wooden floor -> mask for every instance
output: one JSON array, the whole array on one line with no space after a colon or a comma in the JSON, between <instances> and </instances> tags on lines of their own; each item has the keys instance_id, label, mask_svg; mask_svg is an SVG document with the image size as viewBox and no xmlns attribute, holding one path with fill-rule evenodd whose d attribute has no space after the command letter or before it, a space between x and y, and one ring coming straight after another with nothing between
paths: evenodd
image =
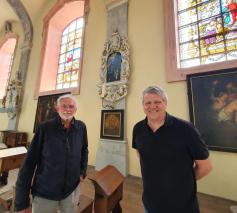
<instances>
[{"instance_id":1,"label":"wooden floor","mask_svg":"<svg viewBox=\"0 0 237 213\"><path fill-rule=\"evenodd\" d=\"M141 199L142 191L142 182L141 178L129 176L125 179L123 195L123 200L121 201L121 205L124 213L144 213ZM230 206L237 206L237 202L227 200L199 193L198 195L201 213L234 213L230 210ZM81 193L89 197L94 198L94 187L91 181L87 178L81 185ZM15 182L18 170L12 170L9 176L9 184L3 188L0 187L0 195L4 191L12 188L12 186ZM92 175L96 173L93 166L89 166L88 171L88 175ZM0 213L8 212L0 206Z\"/></svg>"},{"instance_id":2,"label":"wooden floor","mask_svg":"<svg viewBox=\"0 0 237 213\"><path fill-rule=\"evenodd\" d=\"M141 178L130 176L128 176L125 180L124 186L123 199L121 202L122 210L123 208L123 213L144 213L141 199L142 191L142 182ZM198 196L200 207L201 213L231 213L230 208L230 206L235 205L237 206L237 202L232 201L219 198L199 193L198 192ZM87 178L81 185L81 193L86 195L92 198L94 197L94 188L92 182ZM88 175L92 175L96 173L95 172L94 167L90 166L88 170Z\"/></svg>"}]
</instances>

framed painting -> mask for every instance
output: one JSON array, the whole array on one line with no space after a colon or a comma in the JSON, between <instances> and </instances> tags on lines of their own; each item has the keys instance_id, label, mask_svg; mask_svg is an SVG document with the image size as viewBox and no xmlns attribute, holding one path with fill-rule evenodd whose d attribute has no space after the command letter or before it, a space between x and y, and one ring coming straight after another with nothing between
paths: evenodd
<instances>
[{"instance_id":1,"label":"framed painting","mask_svg":"<svg viewBox=\"0 0 237 213\"><path fill-rule=\"evenodd\" d=\"M101 128L100 137L106 139L123 140L124 134L124 110L102 110L101 115Z\"/></svg>"},{"instance_id":2,"label":"framed painting","mask_svg":"<svg viewBox=\"0 0 237 213\"><path fill-rule=\"evenodd\" d=\"M189 104L190 118L191 120L200 132L202 136L211 150L223 151L232 152L237 152L237 69L235 68L213 72L193 74L187 76L187 81Z\"/></svg>"},{"instance_id":3,"label":"framed painting","mask_svg":"<svg viewBox=\"0 0 237 213\"><path fill-rule=\"evenodd\" d=\"M53 118L57 115L56 106L57 99L61 96L65 94L70 94L68 93L61 93L59 94L47 95L43 96L39 96L38 99L37 107L36 112L34 127L33 131L35 134L35 132L40 124L43 122Z\"/></svg>"},{"instance_id":4,"label":"framed painting","mask_svg":"<svg viewBox=\"0 0 237 213\"><path fill-rule=\"evenodd\" d=\"M120 81L121 68L122 58L121 53L119 52L115 52L108 56L107 61L107 67L106 82L109 82Z\"/></svg>"}]
</instances>

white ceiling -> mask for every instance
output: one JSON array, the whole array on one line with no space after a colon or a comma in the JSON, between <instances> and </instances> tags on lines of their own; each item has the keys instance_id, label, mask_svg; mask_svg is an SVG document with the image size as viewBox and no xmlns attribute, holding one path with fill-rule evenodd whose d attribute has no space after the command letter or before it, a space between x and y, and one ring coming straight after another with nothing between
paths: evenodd
<instances>
[{"instance_id":1,"label":"white ceiling","mask_svg":"<svg viewBox=\"0 0 237 213\"><path fill-rule=\"evenodd\" d=\"M19 19L14 10L11 6L7 1L8 0L0 0L0 11L1 9L0 16L0 30L5 27L4 26L5 21L19 21ZM35 19L34 18L49 1L52 1L50 0L18 0L21 1L29 15L31 19Z\"/></svg>"}]
</instances>

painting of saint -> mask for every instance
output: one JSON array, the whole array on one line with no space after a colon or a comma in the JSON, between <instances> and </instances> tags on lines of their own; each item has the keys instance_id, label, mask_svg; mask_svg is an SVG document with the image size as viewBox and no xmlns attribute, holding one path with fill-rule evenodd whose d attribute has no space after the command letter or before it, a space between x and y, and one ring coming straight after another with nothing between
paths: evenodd
<instances>
[{"instance_id":1,"label":"painting of saint","mask_svg":"<svg viewBox=\"0 0 237 213\"><path fill-rule=\"evenodd\" d=\"M105 124L104 133L105 135L110 136L115 136L119 137L120 135L120 114L108 114L106 115L105 113L105 121L104 126Z\"/></svg>"},{"instance_id":2,"label":"painting of saint","mask_svg":"<svg viewBox=\"0 0 237 213\"><path fill-rule=\"evenodd\" d=\"M120 52L117 52L110 54L107 60L107 74L106 78L107 82L111 82L118 81L120 80L121 70L122 57Z\"/></svg>"},{"instance_id":3,"label":"painting of saint","mask_svg":"<svg viewBox=\"0 0 237 213\"><path fill-rule=\"evenodd\" d=\"M116 140L123 139L123 135L124 131L123 132L124 125L123 110L102 110L101 119L101 138L115 139Z\"/></svg>"}]
</instances>

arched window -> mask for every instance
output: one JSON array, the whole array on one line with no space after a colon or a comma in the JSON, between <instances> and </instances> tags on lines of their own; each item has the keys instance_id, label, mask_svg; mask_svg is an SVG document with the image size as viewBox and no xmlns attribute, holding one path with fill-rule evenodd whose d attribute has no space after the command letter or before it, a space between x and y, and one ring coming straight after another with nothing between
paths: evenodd
<instances>
[{"instance_id":1,"label":"arched window","mask_svg":"<svg viewBox=\"0 0 237 213\"><path fill-rule=\"evenodd\" d=\"M168 37L166 40L166 58L168 81L184 80L187 74L199 72L213 71L237 66L237 1L233 0L176 0L166 1L164 0L165 18L165 32Z\"/></svg>"},{"instance_id":2,"label":"arched window","mask_svg":"<svg viewBox=\"0 0 237 213\"><path fill-rule=\"evenodd\" d=\"M1 100L4 96L6 91L7 84L10 78L12 67L13 60L16 44L17 40L16 36L7 36L2 43L1 45L0 43L0 98Z\"/></svg>"},{"instance_id":3,"label":"arched window","mask_svg":"<svg viewBox=\"0 0 237 213\"><path fill-rule=\"evenodd\" d=\"M69 26L67 26L63 32L62 36L60 52L58 68L57 75L56 89L73 88L78 87L79 81L78 83L79 78L80 66L82 35L84 22L83 18L78 18L70 23Z\"/></svg>"},{"instance_id":4,"label":"arched window","mask_svg":"<svg viewBox=\"0 0 237 213\"><path fill-rule=\"evenodd\" d=\"M85 9L87 6L87 0L61 0L50 10L44 21L43 43L42 50L42 56L40 66L39 79L40 79L38 87L36 89L36 96L41 95L51 94L65 92L71 92L75 94L79 94L80 82L80 78L82 69L83 44L85 28Z\"/></svg>"}]
</instances>

